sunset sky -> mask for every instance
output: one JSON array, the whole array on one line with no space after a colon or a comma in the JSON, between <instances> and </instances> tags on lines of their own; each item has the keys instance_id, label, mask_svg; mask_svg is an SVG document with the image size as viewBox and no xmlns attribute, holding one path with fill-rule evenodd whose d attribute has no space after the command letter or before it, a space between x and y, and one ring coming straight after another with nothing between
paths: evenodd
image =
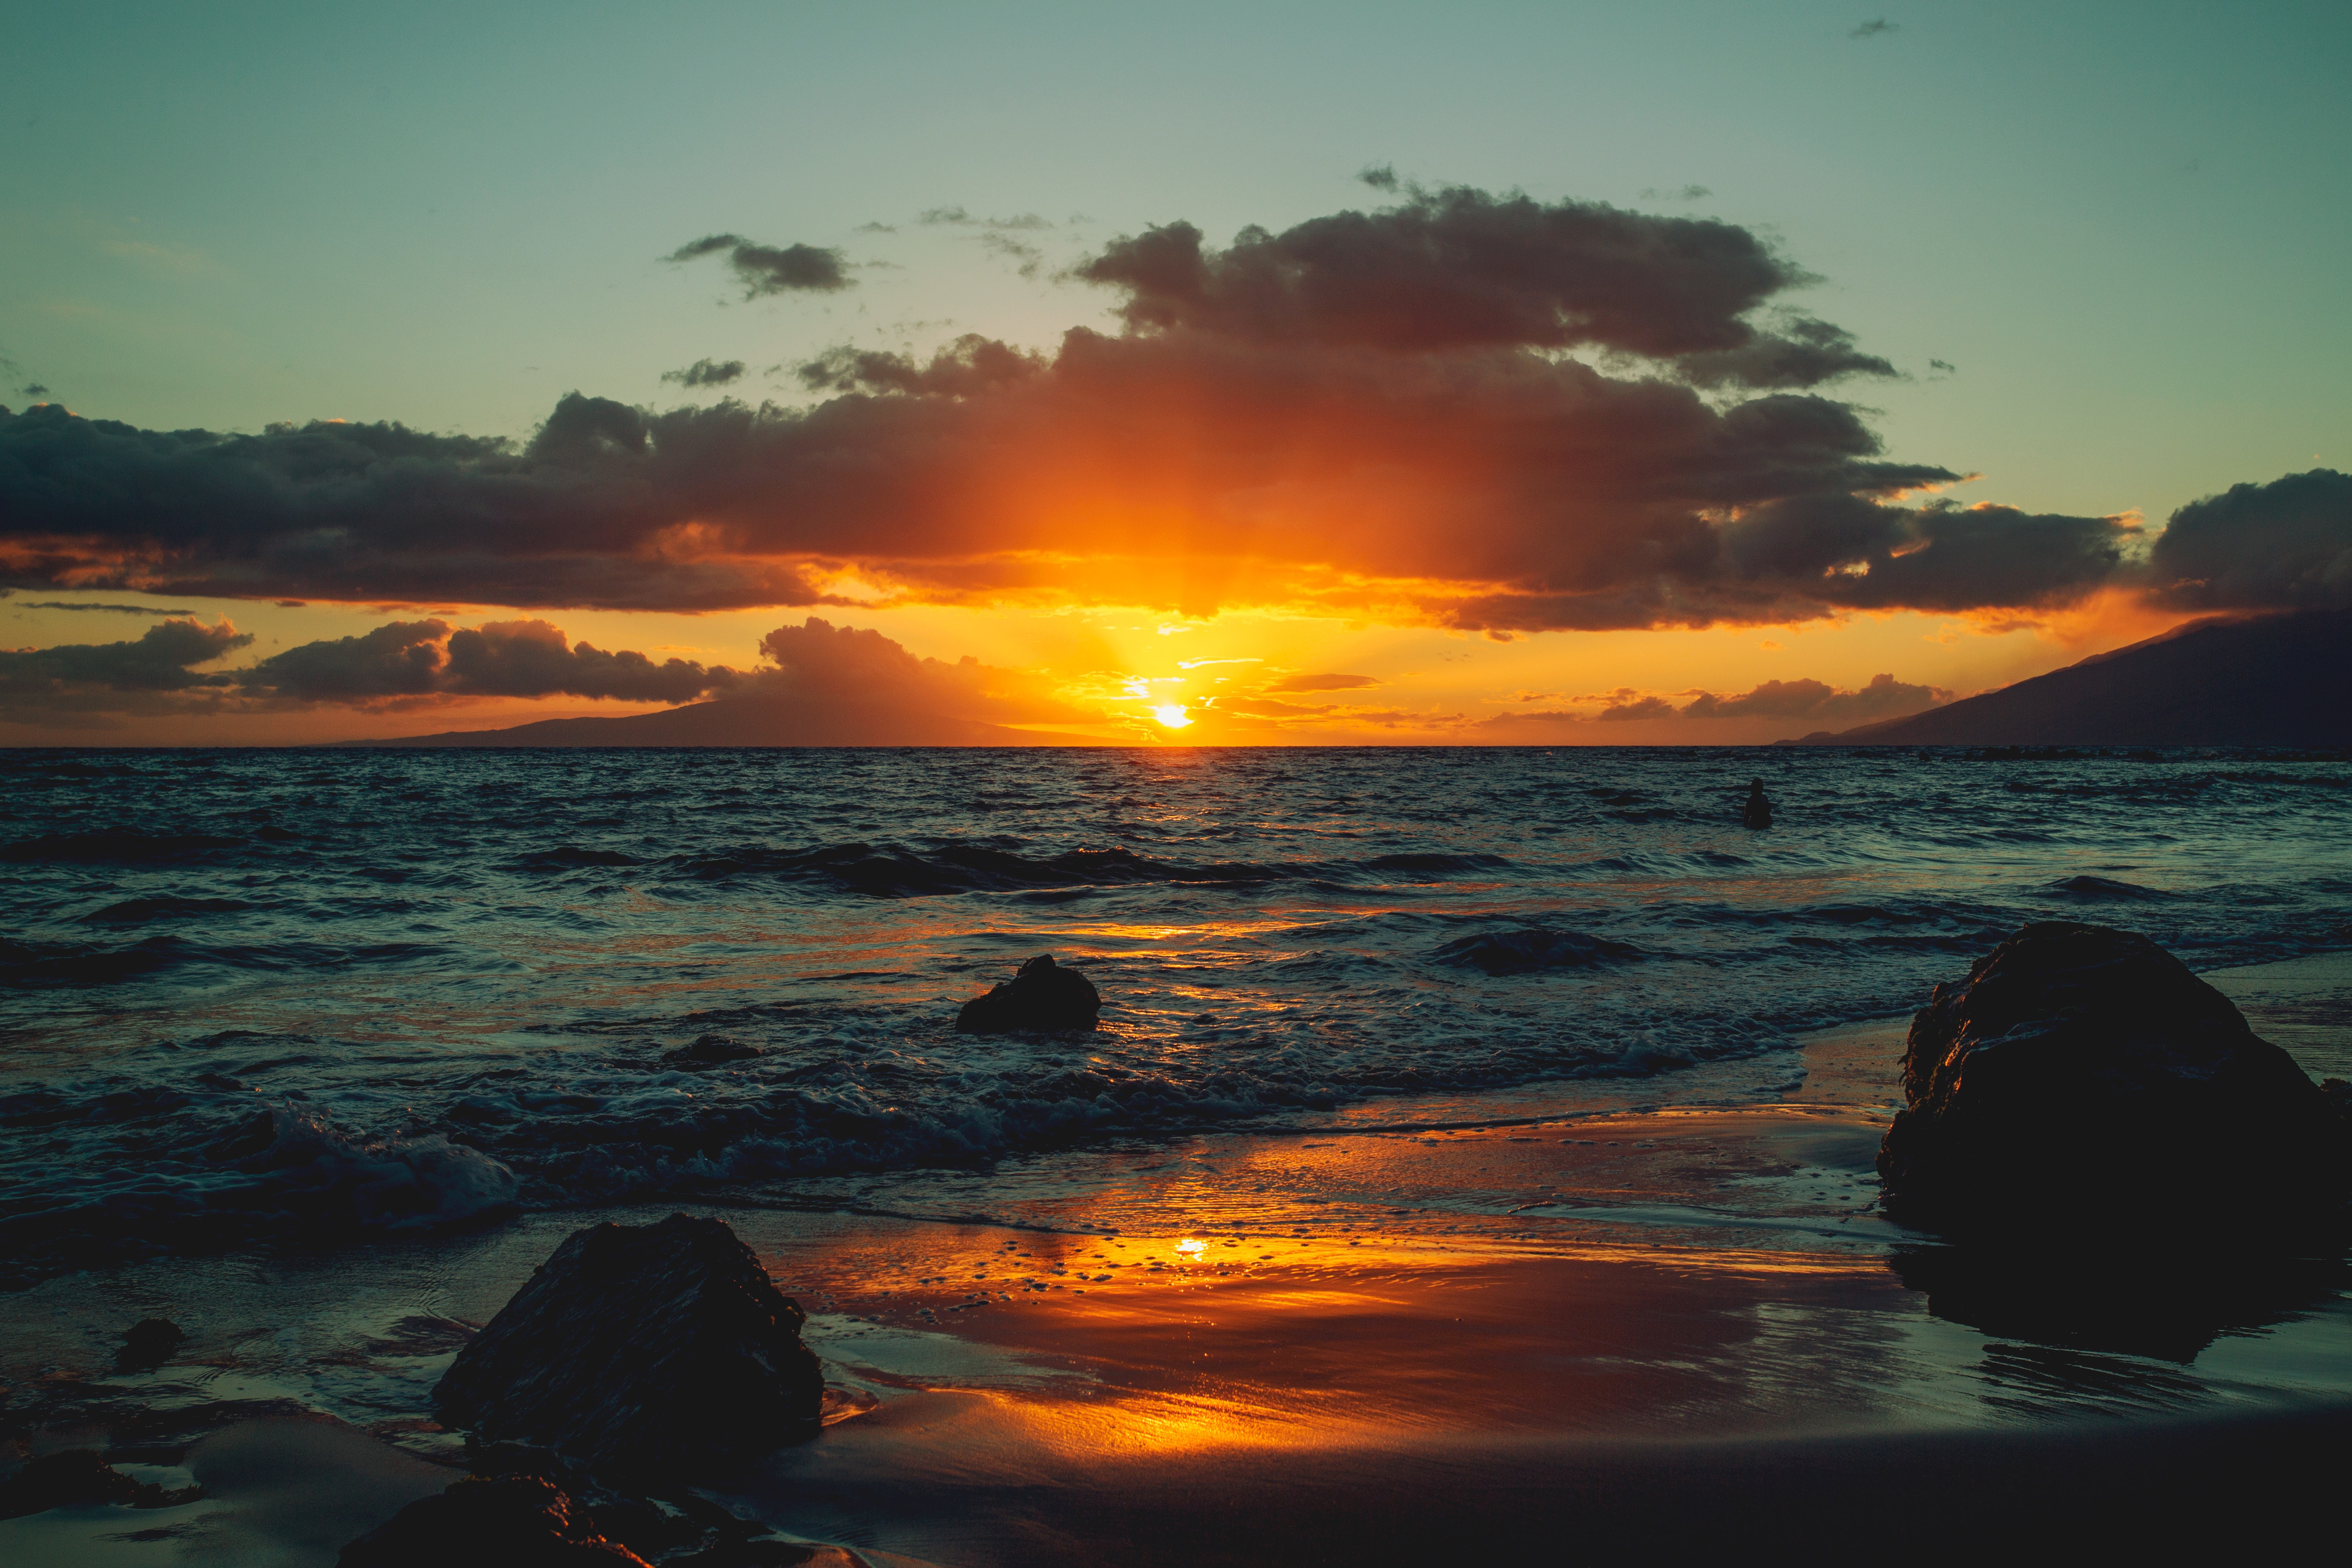
<instances>
[{"instance_id":1,"label":"sunset sky","mask_svg":"<svg viewBox=\"0 0 2352 1568\"><path fill-rule=\"evenodd\" d=\"M2206 615L2352 603L2352 123L2341 99L2352 16L2343 5L589 5L549 15L478 6L49 6L13 17L0 63L0 744L273 743L476 729L715 699L799 711L857 712L882 743L992 736L1166 743L1743 743L1853 726L2012 681Z\"/></svg>"}]
</instances>

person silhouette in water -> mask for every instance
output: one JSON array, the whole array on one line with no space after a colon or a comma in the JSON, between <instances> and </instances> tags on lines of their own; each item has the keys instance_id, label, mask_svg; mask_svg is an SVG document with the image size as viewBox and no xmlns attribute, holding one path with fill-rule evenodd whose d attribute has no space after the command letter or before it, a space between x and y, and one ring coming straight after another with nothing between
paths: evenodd
<instances>
[{"instance_id":1,"label":"person silhouette in water","mask_svg":"<svg viewBox=\"0 0 2352 1568\"><path fill-rule=\"evenodd\" d=\"M1752 779L1742 814L1743 826L1751 829L1769 828L1772 825L1772 810L1770 803L1765 794L1761 779Z\"/></svg>"}]
</instances>

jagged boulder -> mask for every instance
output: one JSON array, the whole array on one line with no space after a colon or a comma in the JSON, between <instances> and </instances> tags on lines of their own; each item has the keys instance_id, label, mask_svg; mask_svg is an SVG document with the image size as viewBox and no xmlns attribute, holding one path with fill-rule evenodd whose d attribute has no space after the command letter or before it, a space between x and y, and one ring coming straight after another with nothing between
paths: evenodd
<instances>
[{"instance_id":1,"label":"jagged boulder","mask_svg":"<svg viewBox=\"0 0 2352 1568\"><path fill-rule=\"evenodd\" d=\"M1050 954L1041 954L1024 962L1013 979L963 1005L955 1026L959 1032L985 1034L1026 1031L1093 1030L1097 1026L1101 1002L1095 986L1079 972L1057 965Z\"/></svg>"},{"instance_id":2,"label":"jagged boulder","mask_svg":"<svg viewBox=\"0 0 2352 1568\"><path fill-rule=\"evenodd\" d=\"M2305 1222L2336 1212L2352 1173L2343 1113L2284 1051L2256 1037L2231 1002L2147 938L2102 926L2057 921L2026 925L1971 968L1965 982L1937 985L1910 1027L1902 1071L1906 1105L1885 1134L1876 1164L1896 1214L1948 1229L2013 1235L2061 1228L2092 1236L2227 1215L2232 1229Z\"/></svg>"},{"instance_id":3,"label":"jagged boulder","mask_svg":"<svg viewBox=\"0 0 2352 1568\"><path fill-rule=\"evenodd\" d=\"M777 1290L754 1256L723 1222L678 1214L648 1227L605 1223L573 1232L457 1358L433 1395L444 1421L487 1441L515 1441L553 1447L613 1473L677 1473L754 1455L812 1434L819 1426L824 1384L819 1363L799 1338L804 1316L798 1304Z\"/></svg>"}]
</instances>

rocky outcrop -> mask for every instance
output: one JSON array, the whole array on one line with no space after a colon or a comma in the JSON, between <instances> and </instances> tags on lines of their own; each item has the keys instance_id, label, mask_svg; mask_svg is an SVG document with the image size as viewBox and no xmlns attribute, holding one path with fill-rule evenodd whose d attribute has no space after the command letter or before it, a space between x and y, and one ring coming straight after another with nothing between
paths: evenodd
<instances>
[{"instance_id":1,"label":"rocky outcrop","mask_svg":"<svg viewBox=\"0 0 2352 1568\"><path fill-rule=\"evenodd\" d=\"M74 1449L35 1458L0 1484L0 1520L16 1518L58 1507L92 1503L114 1503L153 1509L195 1500L204 1495L198 1487L168 1492L152 1482L141 1482L112 1468L94 1450Z\"/></svg>"},{"instance_id":2,"label":"rocky outcrop","mask_svg":"<svg viewBox=\"0 0 2352 1568\"><path fill-rule=\"evenodd\" d=\"M1080 973L1056 964L1050 954L1040 954L1024 963L1013 980L995 986L984 995L967 1002L960 1011L956 1026L958 1032L988 1034L1018 1031L1093 1030L1097 1026L1101 1003L1095 986Z\"/></svg>"},{"instance_id":3,"label":"rocky outcrop","mask_svg":"<svg viewBox=\"0 0 2352 1568\"><path fill-rule=\"evenodd\" d=\"M599 1532L564 1490L540 1476L509 1475L489 1479L468 1476L441 1493L410 1503L383 1526L342 1548L338 1568L456 1568L475 1563L509 1568L646 1568L646 1559Z\"/></svg>"},{"instance_id":4,"label":"rocky outcrop","mask_svg":"<svg viewBox=\"0 0 2352 1568\"><path fill-rule=\"evenodd\" d=\"M557 1448L604 1471L632 1475L698 1469L761 1453L814 1433L819 1424L824 1383L817 1359L799 1340L804 1313L772 1284L753 1254L722 1222L678 1214L649 1227L606 1223L572 1233L457 1359L434 1392L443 1420L487 1441L510 1440Z\"/></svg>"},{"instance_id":5,"label":"rocky outcrop","mask_svg":"<svg viewBox=\"0 0 2352 1568\"><path fill-rule=\"evenodd\" d=\"M2029 924L1973 966L1964 983L1939 984L1912 1023L1902 1065L1906 1109L1886 1132L1876 1163L1895 1214L1948 1229L2018 1235L2046 1229L2103 1234L2225 1215L2233 1232L2327 1216L2340 1207L2352 1170L2342 1113L2283 1050L2255 1037L2232 1003L2151 942L2126 931L2069 921Z\"/></svg>"}]
</instances>

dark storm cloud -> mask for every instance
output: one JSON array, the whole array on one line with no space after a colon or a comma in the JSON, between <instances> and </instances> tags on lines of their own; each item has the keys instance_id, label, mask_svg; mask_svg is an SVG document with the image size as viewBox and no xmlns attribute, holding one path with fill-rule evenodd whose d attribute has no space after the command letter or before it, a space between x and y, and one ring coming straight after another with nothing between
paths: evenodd
<instances>
[{"instance_id":1,"label":"dark storm cloud","mask_svg":"<svg viewBox=\"0 0 2352 1568\"><path fill-rule=\"evenodd\" d=\"M609 653L583 641L567 647L563 632L547 622L531 620L486 625L452 633L447 641L444 689L458 694L532 697L557 694L628 701L687 702L732 688L740 678L734 669L672 658L657 664L642 653L625 650Z\"/></svg>"},{"instance_id":2,"label":"dark storm cloud","mask_svg":"<svg viewBox=\"0 0 2352 1568\"><path fill-rule=\"evenodd\" d=\"M1401 182L1391 163L1382 163L1375 165L1368 165L1359 171L1355 177L1357 181L1373 189L1384 192L1395 192L1399 187Z\"/></svg>"},{"instance_id":3,"label":"dark storm cloud","mask_svg":"<svg viewBox=\"0 0 2352 1568\"><path fill-rule=\"evenodd\" d=\"M1900 26L1882 17L1865 21L1854 27L1848 35L1849 39L1861 40L1890 34L1900 30Z\"/></svg>"},{"instance_id":4,"label":"dark storm cloud","mask_svg":"<svg viewBox=\"0 0 2352 1568\"><path fill-rule=\"evenodd\" d=\"M181 607L171 608L122 604L56 601L29 601L16 607L26 609L123 614L163 617L194 617L201 613L195 610ZM0 590L0 598L9 597L8 590Z\"/></svg>"},{"instance_id":5,"label":"dark storm cloud","mask_svg":"<svg viewBox=\"0 0 2352 1568\"><path fill-rule=\"evenodd\" d=\"M361 636L317 641L289 648L241 673L247 687L269 689L299 701L345 701L428 694L435 689L442 661L440 643L450 632L447 624L436 619L414 622L390 622Z\"/></svg>"},{"instance_id":6,"label":"dark storm cloud","mask_svg":"<svg viewBox=\"0 0 2352 1568\"><path fill-rule=\"evenodd\" d=\"M2271 609L2352 606L2352 475L2318 468L2262 484L2243 483L2177 510L2149 553L2148 574L2155 597L2169 606L2195 610Z\"/></svg>"},{"instance_id":7,"label":"dark storm cloud","mask_svg":"<svg viewBox=\"0 0 2352 1568\"><path fill-rule=\"evenodd\" d=\"M233 686L235 676L221 673L197 674L192 667L221 658L255 640L224 620L213 626L174 620L151 627L137 640L95 645L63 645L42 649L0 650L0 722L36 722L114 712L163 712L217 702L223 689Z\"/></svg>"},{"instance_id":8,"label":"dark storm cloud","mask_svg":"<svg viewBox=\"0 0 2352 1568\"><path fill-rule=\"evenodd\" d=\"M21 395L36 401L47 399L50 395L51 389L47 385L37 382L27 384L21 388Z\"/></svg>"},{"instance_id":9,"label":"dark storm cloud","mask_svg":"<svg viewBox=\"0 0 2352 1568\"><path fill-rule=\"evenodd\" d=\"M1657 216L1574 200L1549 205L1458 187L1414 194L1394 208L1318 217L1278 234L1249 227L1224 251L1205 247L1200 229L1180 221L1115 240L1076 274L1129 292L1120 314L1136 328L1192 327L1258 341L1362 344L1412 351L1497 345L1562 347L1588 344L1659 357L1745 349L1758 335L1741 317L1807 278L1747 229L1716 220Z\"/></svg>"},{"instance_id":10,"label":"dark storm cloud","mask_svg":"<svg viewBox=\"0 0 2352 1568\"><path fill-rule=\"evenodd\" d=\"M226 620L209 626L193 620L166 622L151 627L137 640L95 645L63 645L37 650L0 651L0 685L12 692L50 683L96 686L117 691L173 691L202 685L225 683L226 677L194 675L193 666L215 660L252 643L253 636L237 632Z\"/></svg>"},{"instance_id":11,"label":"dark storm cloud","mask_svg":"<svg viewBox=\"0 0 2352 1568\"><path fill-rule=\"evenodd\" d=\"M685 368L663 373L659 380L689 388L726 385L740 380L746 372L745 363L740 360L718 362L704 358Z\"/></svg>"},{"instance_id":12,"label":"dark storm cloud","mask_svg":"<svg viewBox=\"0 0 2352 1568\"><path fill-rule=\"evenodd\" d=\"M719 234L691 242L662 259L677 263L721 254L745 290L745 300L793 291L835 291L854 286L844 271L841 251L798 244L780 247L761 245L732 234Z\"/></svg>"},{"instance_id":13,"label":"dark storm cloud","mask_svg":"<svg viewBox=\"0 0 2352 1568\"><path fill-rule=\"evenodd\" d=\"M572 393L524 444L373 425L274 426L258 436L144 430L48 408L0 416L0 586L357 602L692 610L845 603L825 586L844 571L904 603L1136 602L1200 614L1227 604L1290 605L1500 632L1759 622L1877 608L2021 609L2066 604L2105 581L2131 531L2119 521L1898 503L1901 495L1960 477L1939 464L1891 461L1854 405L1800 388L1811 377L1884 368L1834 326L1789 315L1771 300L1803 276L1741 227L1454 189L1208 249L1181 224L1112 243L1089 270L1126 294L1124 333L1072 329L1050 355L970 334L929 357L841 347L797 368L815 405L645 409ZM1577 342L1601 349L1601 366L1556 352ZM1659 363L1626 375L1614 356L1634 353ZM733 254L733 235L687 250Z\"/></svg>"}]
</instances>

